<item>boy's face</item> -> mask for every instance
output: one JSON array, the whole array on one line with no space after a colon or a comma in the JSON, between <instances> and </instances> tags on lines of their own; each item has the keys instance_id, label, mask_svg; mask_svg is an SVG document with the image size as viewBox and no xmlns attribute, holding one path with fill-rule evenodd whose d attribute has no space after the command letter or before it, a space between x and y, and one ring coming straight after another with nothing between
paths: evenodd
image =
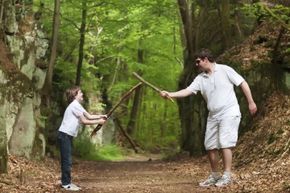
<instances>
[{"instance_id":1,"label":"boy's face","mask_svg":"<svg viewBox=\"0 0 290 193\"><path fill-rule=\"evenodd\" d=\"M83 100L83 94L81 90L80 89L75 97L75 99L79 101L80 102L84 101Z\"/></svg>"}]
</instances>

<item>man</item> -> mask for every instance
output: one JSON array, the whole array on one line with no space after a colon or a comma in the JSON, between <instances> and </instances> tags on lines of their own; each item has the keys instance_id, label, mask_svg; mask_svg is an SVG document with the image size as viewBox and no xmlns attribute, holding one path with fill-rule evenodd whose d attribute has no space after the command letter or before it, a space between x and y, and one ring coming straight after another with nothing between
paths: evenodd
<instances>
[{"instance_id":1,"label":"man","mask_svg":"<svg viewBox=\"0 0 290 193\"><path fill-rule=\"evenodd\" d=\"M58 131L58 141L60 146L61 162L61 186L66 190L77 191L81 188L71 182L72 152L72 144L73 138L77 136L79 128L81 124L87 125L100 124L105 124L107 117L106 115L97 115L91 114L86 111L81 104L83 101L83 94L79 86L75 86L66 90L66 94L67 100L69 104L65 111L63 119L60 127Z\"/></svg>"},{"instance_id":2,"label":"man","mask_svg":"<svg viewBox=\"0 0 290 193\"><path fill-rule=\"evenodd\" d=\"M176 98L185 97L200 91L207 104L207 107L209 111L207 122L204 145L207 151L211 169L211 174L205 181L200 183L199 185L205 187L213 185L220 187L225 186L231 183L232 151L231 149L236 146L238 135L238 129L241 117L240 109L234 90L234 85L241 88L247 100L249 110L252 115L256 114L257 108L252 96L251 91L246 81L234 70L230 67L225 65L215 63L215 61L209 50L204 49L198 54L195 62L197 67L202 71L187 88L174 92L161 91L160 95L164 98ZM218 150L221 150L223 160L224 172L222 176L219 175L218 168Z\"/></svg>"}]
</instances>

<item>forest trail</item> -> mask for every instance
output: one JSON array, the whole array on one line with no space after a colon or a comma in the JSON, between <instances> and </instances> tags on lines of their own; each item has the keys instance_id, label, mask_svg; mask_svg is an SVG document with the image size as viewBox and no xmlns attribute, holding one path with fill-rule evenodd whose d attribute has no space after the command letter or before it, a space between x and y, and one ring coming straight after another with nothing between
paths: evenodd
<instances>
[{"instance_id":1,"label":"forest trail","mask_svg":"<svg viewBox=\"0 0 290 193\"><path fill-rule=\"evenodd\" d=\"M90 161L78 160L74 159L72 172L73 182L83 189L79 192L96 193L211 193L215 192L230 193L255 193L259 192L268 193L283 193L290 192L289 182L290 174L289 176L290 160L288 157L284 159L279 163L274 166L268 167L264 165L250 165L234 167L233 174L234 181L230 186L221 188L214 187L206 188L199 187L198 183L207 177L209 167L208 162L206 157L192 158L183 155L175 157L174 160L166 161L160 160L158 156L149 156L136 155L128 157L123 161L114 162ZM10 156L9 161L9 174L0 174L0 193L40 193L67 192L60 187L60 175L59 160L49 158L39 161L33 161L23 158Z\"/></svg>"},{"instance_id":2,"label":"forest trail","mask_svg":"<svg viewBox=\"0 0 290 193\"><path fill-rule=\"evenodd\" d=\"M81 186L83 190L80 192L97 193L168 193L213 192L225 192L225 188L199 188L197 183L205 177L207 177L208 165L206 158L194 159L184 159L177 161L166 161L158 160L158 155L149 157L140 155L127 157L125 161L113 162L80 161L73 166L73 174L75 183Z\"/></svg>"},{"instance_id":3,"label":"forest trail","mask_svg":"<svg viewBox=\"0 0 290 193\"><path fill-rule=\"evenodd\" d=\"M193 158L183 154L179 154L166 161L162 160L160 155L151 155L135 154L125 157L123 161L114 162L88 161L73 158L73 167L72 172L73 182L82 188L81 192L96 193L204 193L213 193L217 192L228 193L290 193L290 97L282 95L278 93L274 94L264 103L265 109L257 119L252 129L243 135L234 151L233 172L233 182L230 186L222 188L213 187L207 188L201 188L197 184L208 176L209 164L206 156ZM29 160L25 158L10 155L8 163L8 174L0 174L0 193L42 193L65 192L60 186L60 172L59 159L46 157L42 160Z\"/></svg>"},{"instance_id":4,"label":"forest trail","mask_svg":"<svg viewBox=\"0 0 290 193\"><path fill-rule=\"evenodd\" d=\"M198 158L190 158L186 156L177 157L175 160L167 161L158 160L151 156L149 157L138 155L135 157L126 158L131 161L107 162L81 161L75 164L73 174L75 183L83 187L81 192L96 193L207 193L220 192L225 193L266 192L289 192L288 189L281 189L276 182L283 178L283 173L276 172L275 168L265 168L262 172L258 165L253 168L234 168L233 175L234 182L229 186L221 188L213 187L205 188L199 187L198 183L208 177L209 164L206 156ZM290 162L288 160L287 165L289 166ZM286 168L286 163L283 162ZM269 186L270 183L274 185Z\"/></svg>"}]
</instances>

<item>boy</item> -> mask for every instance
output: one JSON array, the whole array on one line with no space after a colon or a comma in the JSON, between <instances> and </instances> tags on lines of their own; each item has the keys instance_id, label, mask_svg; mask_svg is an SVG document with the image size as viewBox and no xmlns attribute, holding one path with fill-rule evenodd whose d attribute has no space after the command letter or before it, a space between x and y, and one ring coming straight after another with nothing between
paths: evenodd
<instances>
[{"instance_id":1,"label":"boy","mask_svg":"<svg viewBox=\"0 0 290 193\"><path fill-rule=\"evenodd\" d=\"M58 131L58 141L60 146L61 162L61 179L62 187L67 190L76 191L80 190L80 188L74 184L71 183L71 177L72 157L71 152L72 154L72 143L73 137L76 137L78 133L78 129L81 124L89 125L98 124L104 124L106 120L107 116L105 115L94 115L90 114L84 109L80 103L83 102L83 94L79 86L75 86L67 90L66 93L67 100L69 104L65 111L63 119L60 127Z\"/></svg>"}]
</instances>

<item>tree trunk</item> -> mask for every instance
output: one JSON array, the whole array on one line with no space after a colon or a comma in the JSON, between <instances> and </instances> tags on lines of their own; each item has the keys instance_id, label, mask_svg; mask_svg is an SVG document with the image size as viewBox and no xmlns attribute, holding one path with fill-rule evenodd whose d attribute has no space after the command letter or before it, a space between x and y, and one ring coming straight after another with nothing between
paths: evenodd
<instances>
[{"instance_id":1,"label":"tree trunk","mask_svg":"<svg viewBox=\"0 0 290 193\"><path fill-rule=\"evenodd\" d=\"M138 87L140 88L136 89L133 101L133 105L131 111L130 118L127 127L127 131L129 135L132 135L134 131L136 126L136 122L138 118L140 105L141 104L142 96L142 92L143 88L142 87ZM139 47L137 53L138 63L141 63L141 65L144 61L144 50L141 48L142 40L139 40Z\"/></svg>"},{"instance_id":2,"label":"tree trunk","mask_svg":"<svg viewBox=\"0 0 290 193\"><path fill-rule=\"evenodd\" d=\"M161 120L160 127L160 136L162 139L165 135L165 131L167 130L167 115L168 103L166 102L164 102L164 106L163 119Z\"/></svg>"},{"instance_id":3,"label":"tree trunk","mask_svg":"<svg viewBox=\"0 0 290 193\"><path fill-rule=\"evenodd\" d=\"M281 89L282 85L283 85L282 80L283 74L283 70L281 65L283 62L283 58L281 55L281 51L280 47L282 38L285 33L286 33L286 29L282 26L280 29L276 42L273 49L273 54L272 61L273 67L272 65L273 70L272 72L274 83L274 87L277 88Z\"/></svg>"},{"instance_id":4,"label":"tree trunk","mask_svg":"<svg viewBox=\"0 0 290 193\"><path fill-rule=\"evenodd\" d=\"M0 26L2 30L3 28L3 23L4 9L4 4L5 0L1 0L0 3L1 1L0 6Z\"/></svg>"},{"instance_id":5,"label":"tree trunk","mask_svg":"<svg viewBox=\"0 0 290 193\"><path fill-rule=\"evenodd\" d=\"M78 85L80 85L81 79L81 72L83 60L84 54L85 35L86 27L87 8L87 4L86 0L83 0L82 3L82 21L80 31L80 39L79 52L79 56L77 68L76 80L75 84Z\"/></svg>"},{"instance_id":6,"label":"tree trunk","mask_svg":"<svg viewBox=\"0 0 290 193\"><path fill-rule=\"evenodd\" d=\"M52 90L52 84L53 72L56 59L57 55L57 51L58 33L60 25L60 0L55 0L54 12L53 23L53 29L51 47L51 51L50 58L47 71L46 78L43 88L43 92L46 97L46 100L49 101L50 96L49 96Z\"/></svg>"},{"instance_id":7,"label":"tree trunk","mask_svg":"<svg viewBox=\"0 0 290 193\"><path fill-rule=\"evenodd\" d=\"M183 98L177 100L179 109L179 114L181 122L182 133L181 134L181 148L186 151L190 151L190 155L198 155L202 154L203 150L203 125L205 115L203 114L204 110L204 104L200 101L203 101L201 97L195 97L193 101L193 97L189 97ZM195 70L194 63L194 54L196 51L195 44L196 46L195 39L196 38L193 27L194 20L192 22L194 10L193 5L189 5L186 0L178 0L179 9L183 26L182 33L184 42L184 68L182 73L179 79L178 89L183 89L187 87L192 81L197 74Z\"/></svg>"},{"instance_id":8,"label":"tree trunk","mask_svg":"<svg viewBox=\"0 0 290 193\"><path fill-rule=\"evenodd\" d=\"M0 173L7 173L7 164L8 160L7 149L7 141L6 124L6 115L5 104L2 104L1 102L0 113Z\"/></svg>"},{"instance_id":9,"label":"tree trunk","mask_svg":"<svg viewBox=\"0 0 290 193\"><path fill-rule=\"evenodd\" d=\"M199 10L200 10L196 19L195 31L195 50L199 50L201 46L203 48L205 43L207 44L209 40L204 40L202 39L206 36L209 36L207 31L208 31L207 29L210 22L209 16L210 8L210 4L209 0L203 0L198 2L200 7Z\"/></svg>"},{"instance_id":10,"label":"tree trunk","mask_svg":"<svg viewBox=\"0 0 290 193\"><path fill-rule=\"evenodd\" d=\"M179 9L181 18L183 25L183 31L182 29L183 35L184 45L186 49L184 51L184 59L188 60L193 61L194 57L194 46L192 45L195 45L194 38L192 22L192 18L193 18L190 6L188 5L186 0L178 0ZM184 63L184 67L186 67L187 63L185 61Z\"/></svg>"},{"instance_id":11,"label":"tree trunk","mask_svg":"<svg viewBox=\"0 0 290 193\"><path fill-rule=\"evenodd\" d=\"M229 42L231 38L230 37L230 16L229 18L230 11L230 7L229 0L218 0L217 3L217 7L221 23L222 37L223 50L229 48L230 44L230 42Z\"/></svg>"},{"instance_id":12,"label":"tree trunk","mask_svg":"<svg viewBox=\"0 0 290 193\"><path fill-rule=\"evenodd\" d=\"M142 87L140 87L135 90L135 92L133 102L132 108L131 110L130 117L127 127L127 131L129 135L132 135L134 131L136 126L136 122L138 117L140 104L141 103L142 91Z\"/></svg>"}]
</instances>

